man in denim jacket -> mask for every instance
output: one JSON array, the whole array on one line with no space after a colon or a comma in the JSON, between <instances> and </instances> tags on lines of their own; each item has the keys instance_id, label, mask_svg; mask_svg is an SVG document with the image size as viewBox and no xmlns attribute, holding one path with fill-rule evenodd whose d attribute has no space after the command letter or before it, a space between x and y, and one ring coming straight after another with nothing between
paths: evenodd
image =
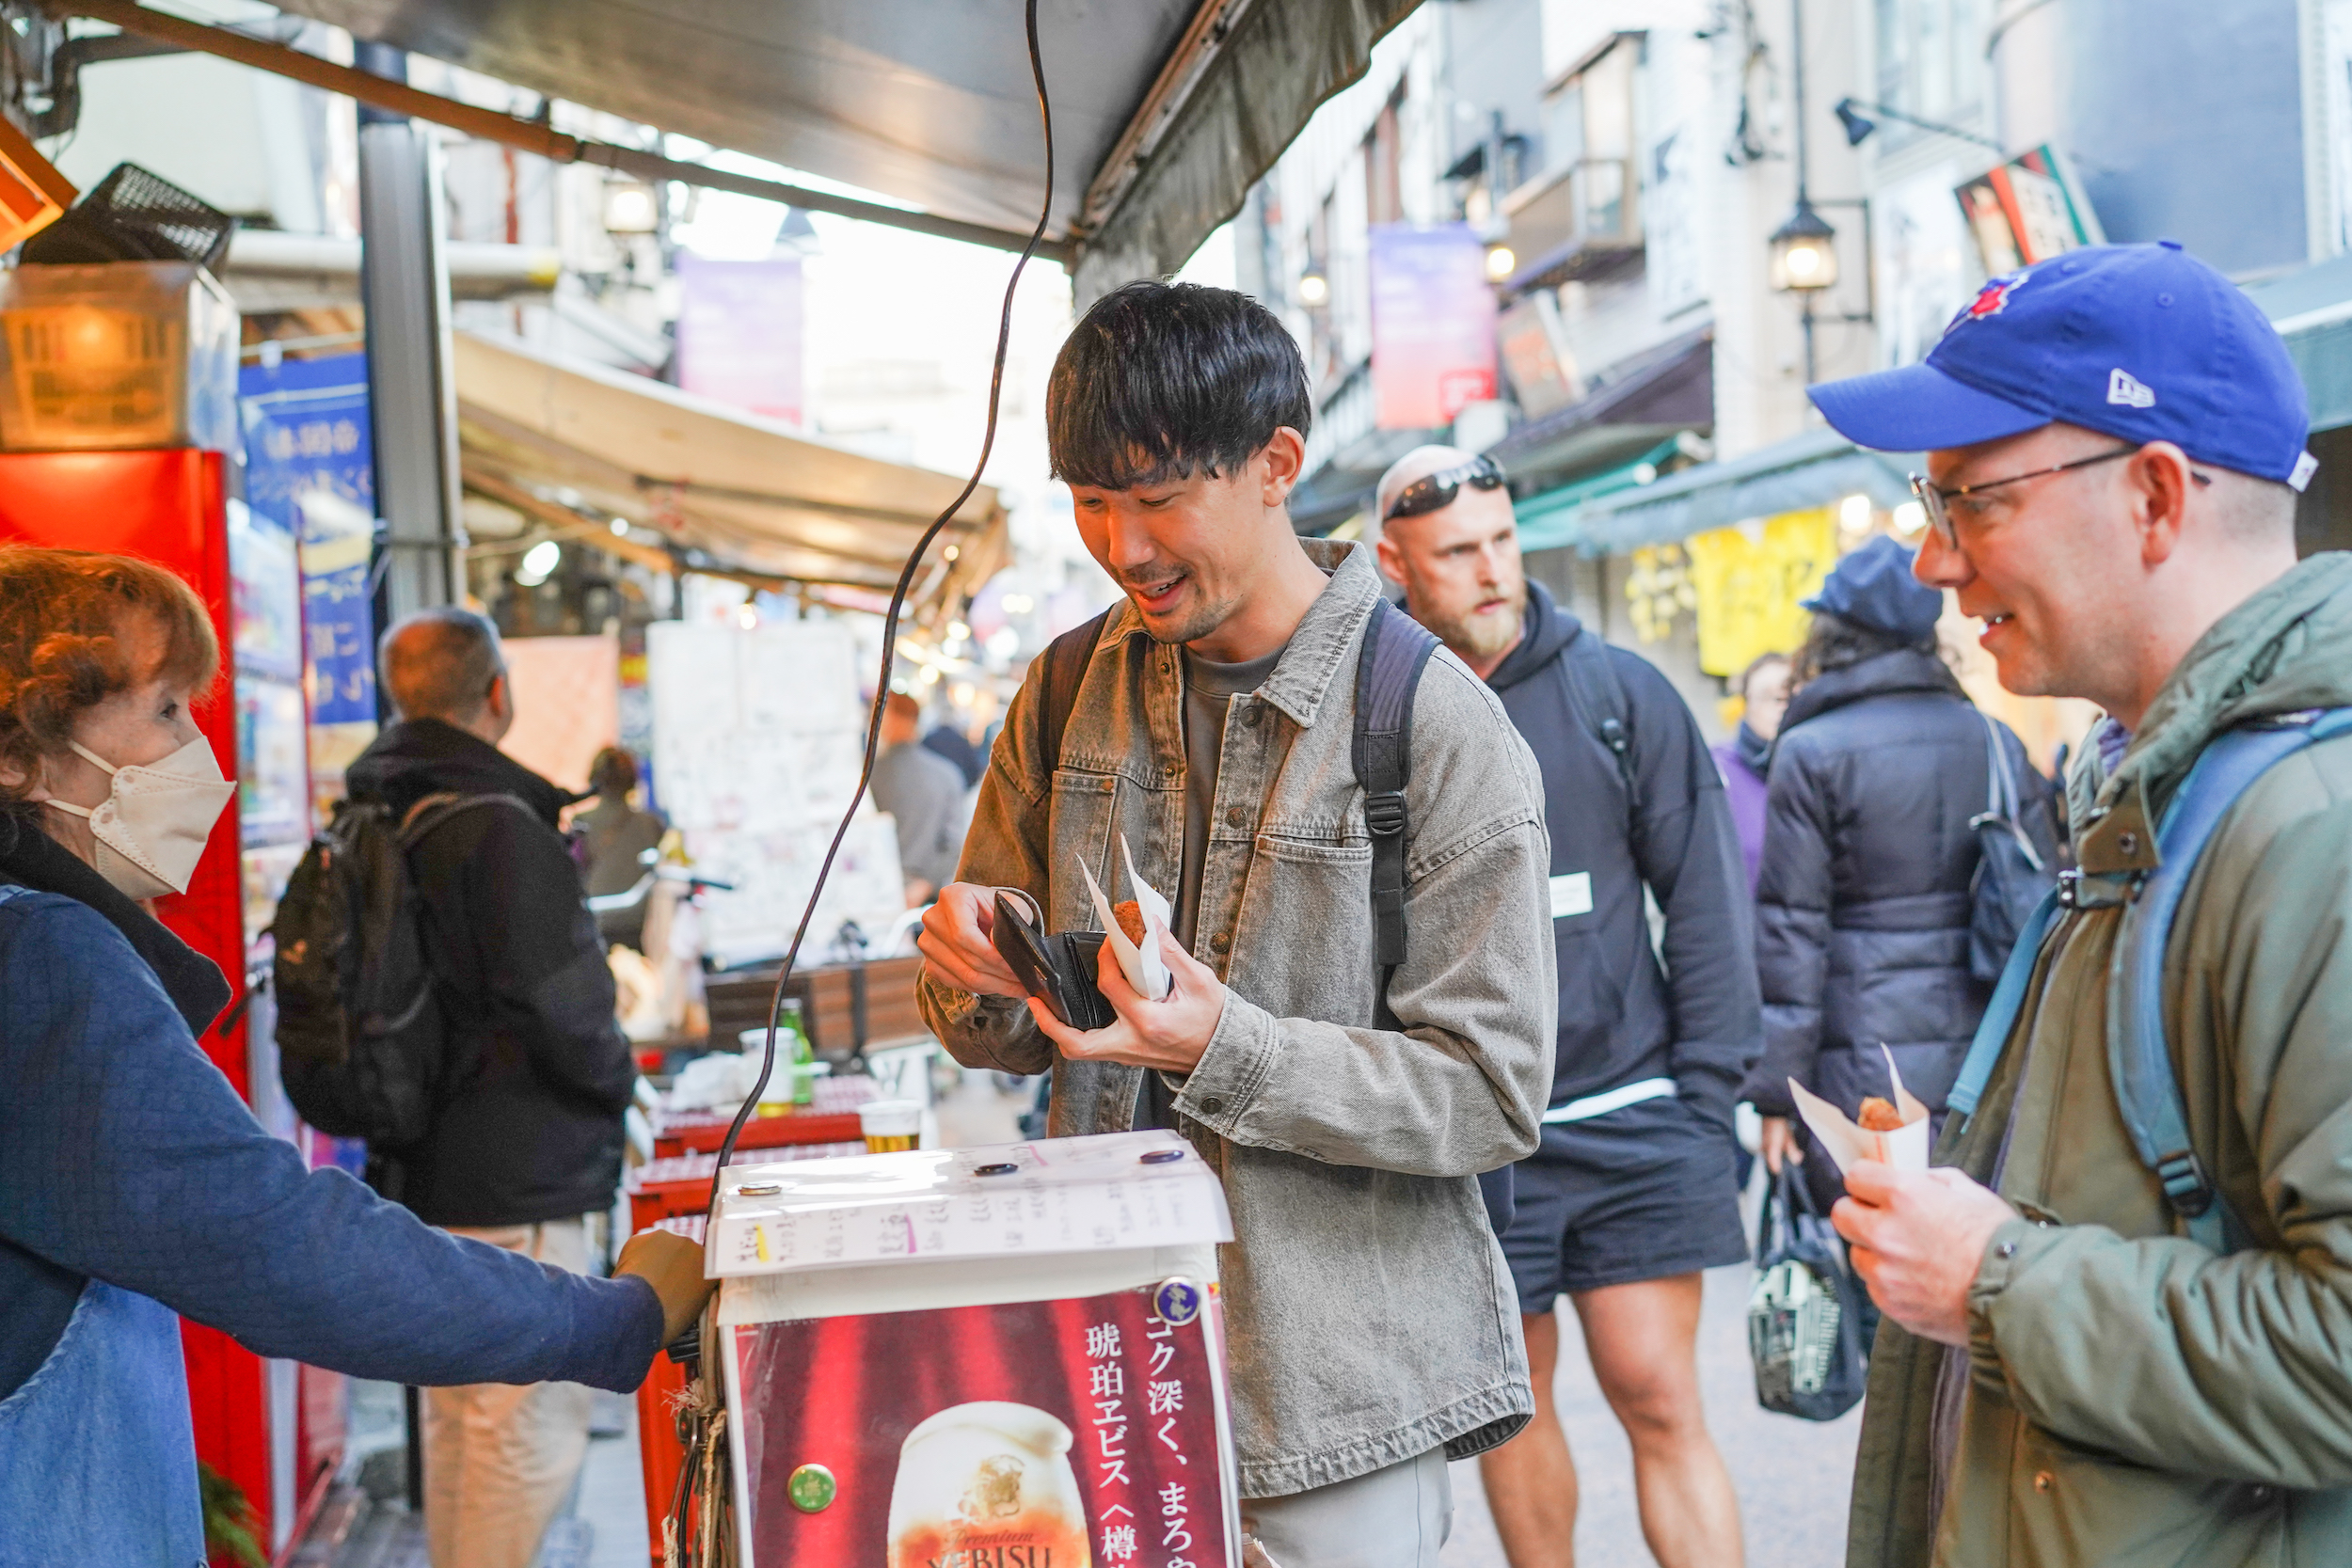
<instances>
[{"instance_id":1,"label":"man in denim jacket","mask_svg":"<svg viewBox=\"0 0 2352 1568\"><path fill-rule=\"evenodd\" d=\"M1098 302L1061 350L1049 385L1049 440L1088 548L1127 594L1107 616L1056 756L1044 755L1037 680L1017 697L990 765L958 877L924 921L922 1006L941 1039L965 1064L1055 1076L1049 1124L1057 1136L1159 1126L1181 1131L1223 1177L1237 1239L1222 1252L1244 1519L1284 1568L1434 1566L1452 1512L1444 1465L1508 1439L1533 1410L1516 1299L1474 1177L1533 1152L1550 1082L1556 1002L1541 782L1529 751L1486 687L1442 649L1421 676L1410 727L1406 858L1407 955L1382 990L1370 898L1372 848L1351 752L1358 650L1380 585L1366 549L1297 539L1284 507L1302 468L1311 404L1295 344L1263 308L1227 291L1138 282ZM1119 1018L1105 1029L1079 1033L1026 999L987 939L995 889L1025 890L1056 930L1094 925L1080 863L1107 888L1124 889L1123 837L1144 879L1174 895L1173 993L1146 1003L1106 957L1099 981Z\"/></svg>"}]
</instances>

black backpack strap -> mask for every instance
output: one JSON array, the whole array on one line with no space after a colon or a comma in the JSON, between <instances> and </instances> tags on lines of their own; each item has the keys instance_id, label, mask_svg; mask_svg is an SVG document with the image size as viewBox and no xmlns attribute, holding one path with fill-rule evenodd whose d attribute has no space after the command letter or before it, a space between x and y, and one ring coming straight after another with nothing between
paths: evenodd
<instances>
[{"instance_id":1,"label":"black backpack strap","mask_svg":"<svg viewBox=\"0 0 2352 1568\"><path fill-rule=\"evenodd\" d=\"M1041 657L1042 673L1040 690L1041 752L1046 761L1048 776L1059 764L1064 735L1081 685L1110 613L1109 610L1052 641Z\"/></svg>"},{"instance_id":2,"label":"black backpack strap","mask_svg":"<svg viewBox=\"0 0 2352 1568\"><path fill-rule=\"evenodd\" d=\"M1365 793L1365 813L1373 848L1371 895L1384 996L1387 972L1403 962L1406 953L1405 860L1407 816L1404 790L1408 775L1409 733L1414 693L1423 669L1438 644L1434 635L1378 597L1375 600L1364 632L1358 663L1352 752L1355 773Z\"/></svg>"},{"instance_id":3,"label":"black backpack strap","mask_svg":"<svg viewBox=\"0 0 2352 1568\"><path fill-rule=\"evenodd\" d=\"M468 795L456 792L437 792L419 800L399 821L399 845L404 851L414 849L427 835L454 817L476 808L499 804L513 806L536 821L542 821L535 810L518 796L503 793Z\"/></svg>"},{"instance_id":4,"label":"black backpack strap","mask_svg":"<svg viewBox=\"0 0 2352 1568\"><path fill-rule=\"evenodd\" d=\"M1562 662L1568 683L1571 699L1581 720L1613 755L1630 809L1638 800L1635 764L1631 750L1630 711L1625 689L1614 669L1605 642L1589 628L1581 628L1563 652Z\"/></svg>"}]
</instances>

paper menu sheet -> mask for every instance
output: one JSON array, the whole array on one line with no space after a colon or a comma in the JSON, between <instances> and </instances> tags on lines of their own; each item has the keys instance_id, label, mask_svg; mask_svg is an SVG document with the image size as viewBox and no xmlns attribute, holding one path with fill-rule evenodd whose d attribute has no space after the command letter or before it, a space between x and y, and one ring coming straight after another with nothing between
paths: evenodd
<instances>
[{"instance_id":1,"label":"paper menu sheet","mask_svg":"<svg viewBox=\"0 0 2352 1568\"><path fill-rule=\"evenodd\" d=\"M1174 1132L1154 1131L939 1151L921 1151L729 1167L707 1250L707 1270L716 1277L893 1262L1083 1252L1221 1243L1233 1236L1221 1185L1189 1145ZM1007 1164L1016 1170L983 1176L979 1169ZM1145 1164L1145 1154L1179 1156Z\"/></svg>"},{"instance_id":2,"label":"paper menu sheet","mask_svg":"<svg viewBox=\"0 0 2352 1568\"><path fill-rule=\"evenodd\" d=\"M1805 1123L1843 1174L1861 1159L1874 1160L1903 1171L1926 1171L1930 1166L1930 1111L1903 1086L1890 1053L1882 1043L1894 1093L1893 1101L1904 1124L1892 1132L1869 1132L1859 1128L1837 1107L1809 1091L1792 1078L1788 1080L1793 1098Z\"/></svg>"}]
</instances>

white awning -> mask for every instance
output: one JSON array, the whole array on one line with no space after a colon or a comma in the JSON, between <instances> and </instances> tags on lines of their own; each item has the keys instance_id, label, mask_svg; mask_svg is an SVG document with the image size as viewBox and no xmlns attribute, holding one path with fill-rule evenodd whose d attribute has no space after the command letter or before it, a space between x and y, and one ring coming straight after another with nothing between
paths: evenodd
<instances>
[{"instance_id":1,"label":"white awning","mask_svg":"<svg viewBox=\"0 0 2352 1568\"><path fill-rule=\"evenodd\" d=\"M466 333L454 337L462 468L468 489L549 521L572 516L590 528L614 516L659 534L675 563L691 567L699 551L714 565L750 574L887 593L920 532L957 496L961 479L848 451L652 380ZM930 553L912 597L925 620L960 605L1009 559L1004 513L993 486L981 485L966 499Z\"/></svg>"}]
</instances>

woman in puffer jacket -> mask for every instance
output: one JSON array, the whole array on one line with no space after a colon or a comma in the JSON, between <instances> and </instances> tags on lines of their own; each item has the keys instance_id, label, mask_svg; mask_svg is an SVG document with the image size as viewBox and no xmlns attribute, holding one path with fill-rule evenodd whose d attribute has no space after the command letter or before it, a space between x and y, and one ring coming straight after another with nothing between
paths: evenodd
<instances>
[{"instance_id":1,"label":"woman in puffer jacket","mask_svg":"<svg viewBox=\"0 0 2352 1568\"><path fill-rule=\"evenodd\" d=\"M1991 747L1996 736L2020 801L2019 822L2048 863L2055 863L2056 828L2048 784L2031 768L2016 735L1976 710L1937 652L1933 634L1943 597L1912 577L1910 552L1883 535L1846 558L1805 607L1816 613L1808 641L1796 658L1796 686L1770 760L1767 820L1756 897L1757 961L1764 1003L1765 1052L1740 1091L1764 1117L1761 1148L1770 1170L1795 1157L1824 1209L1843 1192L1836 1168L1793 1118L1791 1077L1852 1117L1864 1097L1891 1095L1885 1046L1907 1088L1941 1118L1946 1098L1991 992L1970 974L1971 888L1980 853L1970 821L1987 809Z\"/></svg>"}]
</instances>

